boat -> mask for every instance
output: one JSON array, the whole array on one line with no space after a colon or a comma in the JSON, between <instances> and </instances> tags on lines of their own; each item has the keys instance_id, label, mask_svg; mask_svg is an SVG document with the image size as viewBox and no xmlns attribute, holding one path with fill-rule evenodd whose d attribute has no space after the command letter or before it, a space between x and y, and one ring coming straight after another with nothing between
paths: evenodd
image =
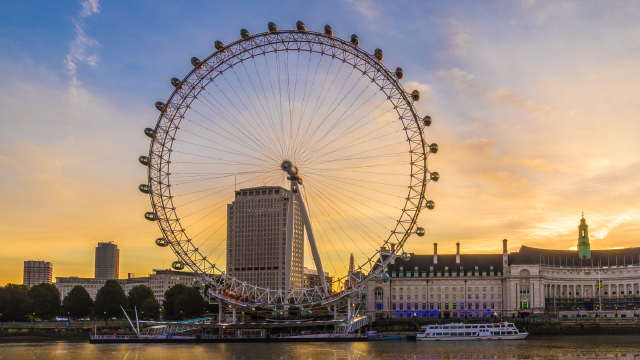
<instances>
[{"instance_id":1,"label":"boat","mask_svg":"<svg viewBox=\"0 0 640 360\"><path fill-rule=\"evenodd\" d=\"M416 340L439 341L470 340L513 340L524 339L528 334L528 332L518 330L514 323L504 322L498 323L490 323L472 324L454 323L448 324L428 325L424 326L425 332L416 334Z\"/></svg>"}]
</instances>

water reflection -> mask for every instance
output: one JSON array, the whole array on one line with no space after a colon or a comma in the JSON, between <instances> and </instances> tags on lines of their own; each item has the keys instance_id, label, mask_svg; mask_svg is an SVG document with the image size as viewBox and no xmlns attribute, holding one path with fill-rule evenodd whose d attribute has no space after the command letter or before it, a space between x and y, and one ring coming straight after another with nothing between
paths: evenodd
<instances>
[{"instance_id":1,"label":"water reflection","mask_svg":"<svg viewBox=\"0 0 640 360\"><path fill-rule=\"evenodd\" d=\"M351 343L289 343L219 344L129 344L95 345L84 343L50 342L46 343L0 343L0 359L123 359L128 360L137 359L164 360L227 359L231 360L256 359L352 360L375 359L406 360L442 360L446 359L467 360L512 359L640 359L640 336L630 335L628 336L568 336L531 338L523 341L469 342L416 342L398 341Z\"/></svg>"}]
</instances>

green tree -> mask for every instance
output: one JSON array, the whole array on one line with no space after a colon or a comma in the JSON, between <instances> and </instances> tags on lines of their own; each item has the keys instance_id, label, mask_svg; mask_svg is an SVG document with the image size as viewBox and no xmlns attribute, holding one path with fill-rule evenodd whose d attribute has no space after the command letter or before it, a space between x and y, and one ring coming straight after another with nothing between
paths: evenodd
<instances>
[{"instance_id":1,"label":"green tree","mask_svg":"<svg viewBox=\"0 0 640 360\"><path fill-rule=\"evenodd\" d=\"M133 310L134 308L140 310L144 302L148 299L156 299L152 289L145 285L137 285L130 290L127 296L127 301L129 309Z\"/></svg>"},{"instance_id":2,"label":"green tree","mask_svg":"<svg viewBox=\"0 0 640 360\"><path fill-rule=\"evenodd\" d=\"M30 312L35 314L35 316L43 320L51 318L59 314L61 306L61 298L59 290L53 284L42 283L32 287L27 295L27 299Z\"/></svg>"},{"instance_id":3,"label":"green tree","mask_svg":"<svg viewBox=\"0 0 640 360\"><path fill-rule=\"evenodd\" d=\"M85 288L80 285L75 285L63 300L62 305L62 314L67 314L71 317L77 319L86 317L92 314L93 306L93 301Z\"/></svg>"},{"instance_id":4,"label":"green tree","mask_svg":"<svg viewBox=\"0 0 640 360\"><path fill-rule=\"evenodd\" d=\"M187 287L182 284L176 284L165 292L164 297L163 303L164 313L166 317L176 317L175 308L175 301L182 293Z\"/></svg>"},{"instance_id":5,"label":"green tree","mask_svg":"<svg viewBox=\"0 0 640 360\"><path fill-rule=\"evenodd\" d=\"M94 305L94 309L96 316L104 316L105 321L111 317L122 317L121 305L123 308L127 303L127 298L121 286L117 280L107 280L102 288L98 291Z\"/></svg>"},{"instance_id":6,"label":"green tree","mask_svg":"<svg viewBox=\"0 0 640 360\"><path fill-rule=\"evenodd\" d=\"M148 298L141 304L140 308L143 318L149 319L158 318L160 314L160 308L161 306L157 300L153 296L152 298Z\"/></svg>"},{"instance_id":7,"label":"green tree","mask_svg":"<svg viewBox=\"0 0 640 360\"><path fill-rule=\"evenodd\" d=\"M188 287L176 298L174 306L174 312L184 318L191 318L196 317L202 314L204 310L205 302L201 294L196 288Z\"/></svg>"},{"instance_id":8,"label":"green tree","mask_svg":"<svg viewBox=\"0 0 640 360\"><path fill-rule=\"evenodd\" d=\"M27 295L29 291L27 286L8 283L4 288L0 288L0 318L9 321L14 321L23 320L26 316L28 312L27 303Z\"/></svg>"}]
</instances>

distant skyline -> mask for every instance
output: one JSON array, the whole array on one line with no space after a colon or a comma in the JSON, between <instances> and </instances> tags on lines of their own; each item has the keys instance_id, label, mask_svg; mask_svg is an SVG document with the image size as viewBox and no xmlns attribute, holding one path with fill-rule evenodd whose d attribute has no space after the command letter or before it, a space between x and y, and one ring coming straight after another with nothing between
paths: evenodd
<instances>
[{"instance_id":1,"label":"distant skyline","mask_svg":"<svg viewBox=\"0 0 640 360\"><path fill-rule=\"evenodd\" d=\"M209 55L217 38L227 43L239 38L240 27L255 33L266 31L269 20L283 29L295 27L296 20L304 21L308 29L319 30L328 23L341 38L357 33L363 49L383 48L387 68L403 67L405 89L420 89L419 113L434 118L426 137L439 145L440 152L430 159L430 168L440 173L441 181L428 187L428 198L436 201L436 210L422 212L419 222L428 235L408 241L406 251L429 254L437 241L440 253L455 253L455 243L460 241L462 253L500 253L503 238L509 239L509 252L523 245L567 250L576 247L581 210L589 225L592 250L635 246L640 238L640 141L640 106L640 3L636 1L414 1L334 0L312 3L304 2L180 3L164 1L108 2L82 1L0 3L0 69L4 75L0 88L0 106L3 110L0 138L0 227L3 251L0 255L0 284L21 283L24 260L45 259L55 265L54 276L93 276L95 244L112 241L121 248L120 266L124 273L146 274L155 268L168 268L175 258L171 251L153 244L160 230L141 216L150 208L149 199L136 189L147 177L136 157L148 152L149 142L141 130L156 123L155 101L166 99L171 90L168 79L188 72L190 57Z\"/></svg>"}]
</instances>

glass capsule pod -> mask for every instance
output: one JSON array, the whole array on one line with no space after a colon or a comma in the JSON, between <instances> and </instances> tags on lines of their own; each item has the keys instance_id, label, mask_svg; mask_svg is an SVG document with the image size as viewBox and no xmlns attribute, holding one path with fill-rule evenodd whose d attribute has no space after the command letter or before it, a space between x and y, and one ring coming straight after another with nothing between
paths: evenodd
<instances>
[{"instance_id":1,"label":"glass capsule pod","mask_svg":"<svg viewBox=\"0 0 640 360\"><path fill-rule=\"evenodd\" d=\"M171 264L172 268L176 270L182 270L184 269L184 265L183 263L179 261L176 261Z\"/></svg>"},{"instance_id":2,"label":"glass capsule pod","mask_svg":"<svg viewBox=\"0 0 640 360\"><path fill-rule=\"evenodd\" d=\"M329 25L325 25L324 27L324 31L325 35L330 36L328 37L333 37L334 35L334 33L331 26Z\"/></svg>"},{"instance_id":3,"label":"glass capsule pod","mask_svg":"<svg viewBox=\"0 0 640 360\"><path fill-rule=\"evenodd\" d=\"M195 67L199 67L201 64L201 60L196 57L192 57L190 60L191 64Z\"/></svg>"},{"instance_id":4,"label":"glass capsule pod","mask_svg":"<svg viewBox=\"0 0 640 360\"><path fill-rule=\"evenodd\" d=\"M388 273L384 273L383 278L383 282L388 282L388 281L390 277Z\"/></svg>"},{"instance_id":5,"label":"glass capsule pod","mask_svg":"<svg viewBox=\"0 0 640 360\"><path fill-rule=\"evenodd\" d=\"M143 193L148 194L151 192L150 186L147 184L140 184L139 187L139 191Z\"/></svg>"},{"instance_id":6,"label":"glass capsule pod","mask_svg":"<svg viewBox=\"0 0 640 360\"><path fill-rule=\"evenodd\" d=\"M409 261L411 257L411 255L409 253L403 252L401 256L402 260L405 261Z\"/></svg>"},{"instance_id":7,"label":"glass capsule pod","mask_svg":"<svg viewBox=\"0 0 640 360\"><path fill-rule=\"evenodd\" d=\"M435 154L436 153L437 153L439 149L437 144L435 143L433 143L429 145L429 150L430 152Z\"/></svg>"},{"instance_id":8,"label":"glass capsule pod","mask_svg":"<svg viewBox=\"0 0 640 360\"><path fill-rule=\"evenodd\" d=\"M200 288L201 290L204 286L204 285L201 280L196 280L192 283L192 287L199 290Z\"/></svg>"},{"instance_id":9,"label":"glass capsule pod","mask_svg":"<svg viewBox=\"0 0 640 360\"><path fill-rule=\"evenodd\" d=\"M144 131L145 135L153 139L153 138L157 138L157 134L155 130L151 128L145 128Z\"/></svg>"},{"instance_id":10,"label":"glass capsule pod","mask_svg":"<svg viewBox=\"0 0 640 360\"><path fill-rule=\"evenodd\" d=\"M296 23L296 27L298 31L305 32L307 31L306 28L305 24L301 21L297 21Z\"/></svg>"},{"instance_id":11,"label":"glass capsule pod","mask_svg":"<svg viewBox=\"0 0 640 360\"><path fill-rule=\"evenodd\" d=\"M424 228L420 227L417 227L416 231L416 235L421 236L421 237L425 235L426 232Z\"/></svg>"},{"instance_id":12,"label":"glass capsule pod","mask_svg":"<svg viewBox=\"0 0 640 360\"><path fill-rule=\"evenodd\" d=\"M166 106L163 102L159 101L157 101L156 103L155 101L155 106L159 111L164 112L166 111Z\"/></svg>"},{"instance_id":13,"label":"glass capsule pod","mask_svg":"<svg viewBox=\"0 0 640 360\"><path fill-rule=\"evenodd\" d=\"M383 53L381 49L377 48L374 50L374 54L375 58L379 61L382 61L383 59Z\"/></svg>"},{"instance_id":14,"label":"glass capsule pod","mask_svg":"<svg viewBox=\"0 0 640 360\"><path fill-rule=\"evenodd\" d=\"M425 207L430 210L433 210L435 207L435 202L432 200L428 200L426 203Z\"/></svg>"},{"instance_id":15,"label":"glass capsule pod","mask_svg":"<svg viewBox=\"0 0 640 360\"><path fill-rule=\"evenodd\" d=\"M156 221L158 218L156 213L154 212L146 212L144 215L145 219L149 220L150 221Z\"/></svg>"},{"instance_id":16,"label":"glass capsule pod","mask_svg":"<svg viewBox=\"0 0 640 360\"><path fill-rule=\"evenodd\" d=\"M417 90L413 90L411 94L411 99L412 97L413 101L419 101L420 99L420 92Z\"/></svg>"},{"instance_id":17,"label":"glass capsule pod","mask_svg":"<svg viewBox=\"0 0 640 360\"><path fill-rule=\"evenodd\" d=\"M362 299L366 299L367 296L367 292L365 291L361 291L360 296Z\"/></svg>"},{"instance_id":18,"label":"glass capsule pod","mask_svg":"<svg viewBox=\"0 0 640 360\"><path fill-rule=\"evenodd\" d=\"M221 41L217 40L214 42L214 46L217 51L221 51L224 52L227 50L224 49L225 47L223 43Z\"/></svg>"},{"instance_id":19,"label":"glass capsule pod","mask_svg":"<svg viewBox=\"0 0 640 360\"><path fill-rule=\"evenodd\" d=\"M149 157L143 155L138 158L139 162L144 165L147 166L151 164L151 161Z\"/></svg>"},{"instance_id":20,"label":"glass capsule pod","mask_svg":"<svg viewBox=\"0 0 640 360\"><path fill-rule=\"evenodd\" d=\"M356 47L360 46L359 45L359 39L357 35L356 34L352 34L350 40L351 43Z\"/></svg>"},{"instance_id":21,"label":"glass capsule pod","mask_svg":"<svg viewBox=\"0 0 640 360\"><path fill-rule=\"evenodd\" d=\"M169 245L169 241L167 239L163 238L157 238L155 241L156 245L160 247L167 247Z\"/></svg>"},{"instance_id":22,"label":"glass capsule pod","mask_svg":"<svg viewBox=\"0 0 640 360\"><path fill-rule=\"evenodd\" d=\"M171 78L170 82L172 86L174 86L176 88L182 89L183 85L182 87L181 81L177 78L173 77L175 78Z\"/></svg>"},{"instance_id":23,"label":"glass capsule pod","mask_svg":"<svg viewBox=\"0 0 640 360\"><path fill-rule=\"evenodd\" d=\"M245 306L243 310L246 314L247 313L251 314L255 312L255 308L250 306Z\"/></svg>"},{"instance_id":24,"label":"glass capsule pod","mask_svg":"<svg viewBox=\"0 0 640 360\"><path fill-rule=\"evenodd\" d=\"M301 312L301 317L305 317L306 318L311 317L312 313L313 312L309 309L303 309Z\"/></svg>"},{"instance_id":25,"label":"glass capsule pod","mask_svg":"<svg viewBox=\"0 0 640 360\"><path fill-rule=\"evenodd\" d=\"M243 39L249 38L251 36L248 30L247 30L243 28L243 29L240 30L240 34Z\"/></svg>"},{"instance_id":26,"label":"glass capsule pod","mask_svg":"<svg viewBox=\"0 0 640 360\"><path fill-rule=\"evenodd\" d=\"M423 119L424 126L431 126L432 122L432 121L431 117L427 115Z\"/></svg>"},{"instance_id":27,"label":"glass capsule pod","mask_svg":"<svg viewBox=\"0 0 640 360\"><path fill-rule=\"evenodd\" d=\"M269 32L277 32L279 31L277 25L275 23L271 22L268 23L268 28Z\"/></svg>"},{"instance_id":28,"label":"glass capsule pod","mask_svg":"<svg viewBox=\"0 0 640 360\"><path fill-rule=\"evenodd\" d=\"M397 67L395 71L395 74L398 79L402 79L404 77L404 73L402 68L398 67Z\"/></svg>"},{"instance_id":29,"label":"glass capsule pod","mask_svg":"<svg viewBox=\"0 0 640 360\"><path fill-rule=\"evenodd\" d=\"M432 172L430 175L430 179L433 181L438 181L440 177L438 172Z\"/></svg>"}]
</instances>

